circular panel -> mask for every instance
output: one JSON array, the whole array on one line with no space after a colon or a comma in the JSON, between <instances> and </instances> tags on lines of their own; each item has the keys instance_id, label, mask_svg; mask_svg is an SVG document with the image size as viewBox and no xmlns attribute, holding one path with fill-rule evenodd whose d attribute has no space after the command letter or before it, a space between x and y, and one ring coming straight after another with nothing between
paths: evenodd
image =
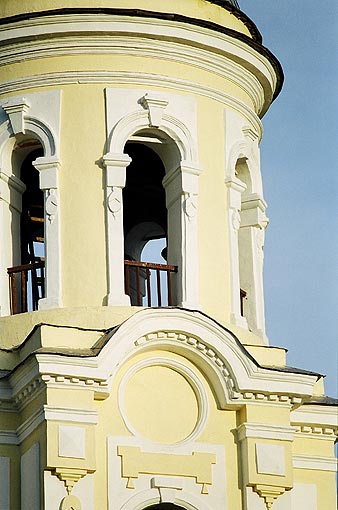
<instances>
[{"instance_id":1,"label":"circular panel","mask_svg":"<svg viewBox=\"0 0 338 510\"><path fill-rule=\"evenodd\" d=\"M194 389L183 375L170 367L157 365L142 367L131 375L126 383L123 399L124 403L123 408L130 429L147 439L157 443L170 444L182 441L191 435L195 428L199 419L199 405Z\"/></svg>"}]
</instances>

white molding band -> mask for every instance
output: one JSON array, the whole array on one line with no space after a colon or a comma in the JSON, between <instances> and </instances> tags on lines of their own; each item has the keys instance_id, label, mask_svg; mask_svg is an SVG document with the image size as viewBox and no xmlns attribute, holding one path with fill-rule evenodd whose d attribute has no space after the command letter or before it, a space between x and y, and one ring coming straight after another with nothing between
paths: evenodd
<instances>
[{"instance_id":1,"label":"white molding band","mask_svg":"<svg viewBox=\"0 0 338 510\"><path fill-rule=\"evenodd\" d=\"M238 427L237 431L237 435L239 442L247 438L267 439L271 439L284 441L288 441L292 442L294 439L295 431L294 427L272 425L268 425L255 423L243 423Z\"/></svg>"},{"instance_id":2,"label":"white molding band","mask_svg":"<svg viewBox=\"0 0 338 510\"><path fill-rule=\"evenodd\" d=\"M60 85L84 83L96 83L121 85L122 82L131 85L140 85L143 87L163 86L176 91L182 91L204 96L222 103L226 106L233 109L242 115L258 134L258 138L260 141L263 131L262 123L256 113L246 103L215 88L183 79L177 78L172 78L165 75L154 75L147 73L138 72L138 73L122 71L80 71L70 71L50 73L35 75L25 77L1 82L0 87L0 94L5 94L11 92L40 87L60 86Z\"/></svg>"},{"instance_id":3,"label":"white molding band","mask_svg":"<svg viewBox=\"0 0 338 510\"><path fill-rule=\"evenodd\" d=\"M336 473L338 470L338 459L331 457L310 455L294 454L292 458L293 460L293 467L297 469L307 469L317 471L327 471Z\"/></svg>"},{"instance_id":4,"label":"white molding band","mask_svg":"<svg viewBox=\"0 0 338 510\"><path fill-rule=\"evenodd\" d=\"M55 15L52 22L45 18L38 18L10 23L0 35L0 40L9 44L13 38L21 38L20 45L30 43L29 54L35 53L39 48L37 41L44 41L40 48L44 52L41 56L55 56L59 50L54 41L61 33L63 37L63 48L69 35L73 41L71 52L74 54L74 47L79 51L79 37L75 38L74 44L74 33L87 35L82 40L94 39L90 32L97 34L107 32L115 36L110 38L117 46L117 51L126 55L126 48L135 47L134 41L130 41L131 37L137 35L139 40L145 45L150 45L147 39L151 38L150 57L154 58L154 45L159 52L162 59L164 54L171 54L176 61L182 61L182 53L192 48L189 65L202 66L202 62L209 67L208 72L219 73L221 68L223 72L230 62L234 68L240 60L241 64L241 73L226 72L232 77L232 81L239 79L238 74L245 75L245 81L241 82L239 86L248 92L259 111L264 111L270 102L277 81L276 72L268 58L251 47L245 41L241 41L226 34L214 31L200 26L188 25L173 20L142 18L131 19L130 16L116 15L112 16L84 14L75 15ZM111 52L106 37L102 42L102 36L97 36L96 45L100 40L105 52ZM88 42L83 49L87 54L91 52L91 48ZM11 49L6 47L6 58L11 59ZM217 59L214 69L210 70L210 63ZM26 58L27 49L23 48L22 58ZM32 39L35 43L34 53L31 48ZM147 49L143 47L139 49L144 54ZM50 48L49 44L50 39L53 43ZM161 39L161 45L156 44ZM126 34L121 38L120 33Z\"/></svg>"}]
</instances>

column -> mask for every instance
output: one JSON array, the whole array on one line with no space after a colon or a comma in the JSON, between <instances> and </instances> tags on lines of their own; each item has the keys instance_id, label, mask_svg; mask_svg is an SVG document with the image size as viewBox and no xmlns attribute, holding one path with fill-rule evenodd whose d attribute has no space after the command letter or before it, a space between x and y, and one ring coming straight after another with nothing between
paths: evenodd
<instances>
[{"instance_id":1,"label":"column","mask_svg":"<svg viewBox=\"0 0 338 510\"><path fill-rule=\"evenodd\" d=\"M229 247L230 269L230 283L231 305L230 319L233 324L246 328L247 328L247 320L241 315L240 292L240 288L241 284L240 279L239 252L238 234L241 223L241 218L240 214L241 206L241 196L246 187L244 183L235 177L230 177L226 179L225 183L228 190L228 211L227 215L228 223Z\"/></svg>"},{"instance_id":2,"label":"column","mask_svg":"<svg viewBox=\"0 0 338 510\"><path fill-rule=\"evenodd\" d=\"M61 266L61 232L59 195L58 182L58 174L60 166L60 161L55 157L41 157L33 162L34 167L40 172L40 188L44 193L44 227L45 231L44 235L45 249L45 298L39 300L39 310L62 307L62 289Z\"/></svg>"},{"instance_id":3,"label":"column","mask_svg":"<svg viewBox=\"0 0 338 510\"><path fill-rule=\"evenodd\" d=\"M180 167L166 175L163 181L163 185L166 192L166 202L168 213L168 263L178 266L178 272L174 291L178 306L191 309L199 309L199 295L198 282L199 276L198 253L198 177L202 170L197 166L193 166L183 161Z\"/></svg>"},{"instance_id":4,"label":"column","mask_svg":"<svg viewBox=\"0 0 338 510\"><path fill-rule=\"evenodd\" d=\"M125 185L126 177L126 169L132 159L126 154L119 154L109 153L104 156L103 161L106 168L106 220L107 252L107 263L108 285L107 306L130 306L130 297L125 294L124 269L124 242L123 219L123 204L122 191Z\"/></svg>"}]
</instances>

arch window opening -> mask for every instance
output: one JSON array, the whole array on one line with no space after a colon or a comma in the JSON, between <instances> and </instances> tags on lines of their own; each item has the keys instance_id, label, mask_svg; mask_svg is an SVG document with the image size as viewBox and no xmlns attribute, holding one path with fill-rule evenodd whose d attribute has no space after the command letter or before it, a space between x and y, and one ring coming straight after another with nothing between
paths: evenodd
<instances>
[{"instance_id":1,"label":"arch window opening","mask_svg":"<svg viewBox=\"0 0 338 510\"><path fill-rule=\"evenodd\" d=\"M167 257L168 221L165 192L162 183L165 173L165 169L160 157L150 146L143 143L128 141L125 147L125 152L130 156L132 160L126 171L126 184L123 190L123 214L125 266L125 292L130 296L131 304L135 306L169 306L173 304L172 288L171 284L172 274L178 271L176 267L168 264Z\"/></svg>"},{"instance_id":2,"label":"arch window opening","mask_svg":"<svg viewBox=\"0 0 338 510\"><path fill-rule=\"evenodd\" d=\"M10 282L10 294L11 310L13 314L37 310L39 300L45 296L45 245L44 222L44 199L43 192L39 186L39 173L32 162L43 155L43 149L37 141L24 140L14 148L12 159L13 172L20 180L24 191L21 196L21 203L20 212L13 212L12 219L12 234L13 244L12 248L13 258L13 267L7 269Z\"/></svg>"}]
</instances>

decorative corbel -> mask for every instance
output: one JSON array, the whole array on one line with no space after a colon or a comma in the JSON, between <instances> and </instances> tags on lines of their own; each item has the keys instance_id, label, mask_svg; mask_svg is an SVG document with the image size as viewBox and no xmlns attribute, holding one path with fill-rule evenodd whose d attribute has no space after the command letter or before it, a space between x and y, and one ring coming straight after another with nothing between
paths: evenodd
<instances>
[{"instance_id":1,"label":"decorative corbel","mask_svg":"<svg viewBox=\"0 0 338 510\"><path fill-rule=\"evenodd\" d=\"M253 489L262 499L264 499L266 507L267 510L271 510L276 499L283 494L284 494L285 490L284 488L271 486L260 485L256 485Z\"/></svg>"},{"instance_id":2,"label":"decorative corbel","mask_svg":"<svg viewBox=\"0 0 338 510\"><path fill-rule=\"evenodd\" d=\"M139 101L139 102L145 110L148 110L149 122L150 127L158 127L162 124L162 120L165 109L168 105L169 101L158 94L152 93L151 94L147 93Z\"/></svg>"},{"instance_id":3,"label":"decorative corbel","mask_svg":"<svg viewBox=\"0 0 338 510\"><path fill-rule=\"evenodd\" d=\"M18 134L21 133L25 134L25 113L30 109L30 105L25 98L17 99L18 98L7 101L2 107L4 111L8 114L9 118L14 134Z\"/></svg>"},{"instance_id":4,"label":"decorative corbel","mask_svg":"<svg viewBox=\"0 0 338 510\"><path fill-rule=\"evenodd\" d=\"M74 468L67 468L61 467L63 468L54 468L53 472L59 479L59 480L63 482L66 488L68 496L70 496L74 487L75 483L87 475L88 471L86 469Z\"/></svg>"}]
</instances>

